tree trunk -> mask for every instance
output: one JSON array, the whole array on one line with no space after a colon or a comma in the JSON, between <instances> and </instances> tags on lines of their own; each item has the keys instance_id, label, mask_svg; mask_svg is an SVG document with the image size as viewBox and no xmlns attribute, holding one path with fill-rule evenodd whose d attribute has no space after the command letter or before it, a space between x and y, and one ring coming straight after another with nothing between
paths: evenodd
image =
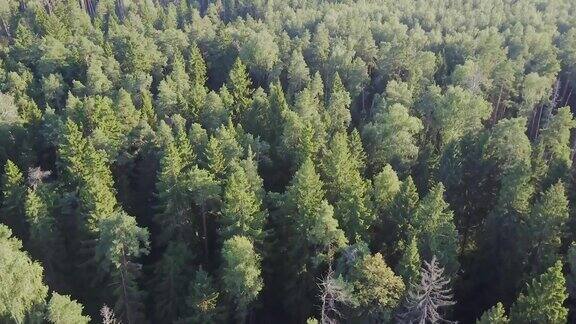
<instances>
[{"instance_id":1,"label":"tree trunk","mask_svg":"<svg viewBox=\"0 0 576 324\"><path fill-rule=\"evenodd\" d=\"M501 99L503 92L503 85L501 85L498 97L497 103L495 109L495 111L493 115L493 119L492 124L494 125L498 119L499 108L501 100Z\"/></svg>"},{"instance_id":2,"label":"tree trunk","mask_svg":"<svg viewBox=\"0 0 576 324\"><path fill-rule=\"evenodd\" d=\"M130 307L128 299L128 293L126 285L125 271L127 271L128 267L125 253L124 252L124 248L122 248L122 257L120 269L121 281L122 288L123 294L124 304L126 315L127 324L132 324L132 321Z\"/></svg>"},{"instance_id":3,"label":"tree trunk","mask_svg":"<svg viewBox=\"0 0 576 324\"><path fill-rule=\"evenodd\" d=\"M203 232L204 250L206 258L208 259L208 250L207 231L207 219L204 206L202 206L201 209L202 220Z\"/></svg>"},{"instance_id":4,"label":"tree trunk","mask_svg":"<svg viewBox=\"0 0 576 324\"><path fill-rule=\"evenodd\" d=\"M11 39L12 38L11 34L10 29L4 18L1 18L1 22L4 30L7 37Z\"/></svg>"}]
</instances>

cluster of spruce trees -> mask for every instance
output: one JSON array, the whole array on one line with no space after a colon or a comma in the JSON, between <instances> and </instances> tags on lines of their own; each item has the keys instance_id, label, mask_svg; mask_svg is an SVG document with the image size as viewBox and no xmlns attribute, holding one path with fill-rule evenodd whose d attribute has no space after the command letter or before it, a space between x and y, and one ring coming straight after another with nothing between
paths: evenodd
<instances>
[{"instance_id":1,"label":"cluster of spruce trees","mask_svg":"<svg viewBox=\"0 0 576 324\"><path fill-rule=\"evenodd\" d=\"M0 323L106 324L175 323L437 323L456 320L466 323L493 324L564 323L576 321L576 178L572 166L576 144L572 109L576 101L576 1L567 0L0 0Z\"/></svg>"}]
</instances>

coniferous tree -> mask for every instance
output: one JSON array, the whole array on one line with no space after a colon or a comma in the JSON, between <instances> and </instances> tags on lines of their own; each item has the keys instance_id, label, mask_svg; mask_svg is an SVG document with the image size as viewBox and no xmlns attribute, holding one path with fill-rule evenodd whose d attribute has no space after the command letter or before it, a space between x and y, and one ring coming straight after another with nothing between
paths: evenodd
<instances>
[{"instance_id":1,"label":"coniferous tree","mask_svg":"<svg viewBox=\"0 0 576 324\"><path fill-rule=\"evenodd\" d=\"M526 221L527 225L526 241L529 243L529 257L528 262L533 273L540 273L551 266L558 258L558 254L562 239L565 235L565 225L569 216L568 200L566 199L564 186L562 182L558 182L543 193L541 198L537 201Z\"/></svg>"},{"instance_id":2,"label":"coniferous tree","mask_svg":"<svg viewBox=\"0 0 576 324\"><path fill-rule=\"evenodd\" d=\"M444 278L443 274L444 270L438 263L434 256L430 262L424 261L424 266L421 272L421 281L410 289L404 306L406 310L398 316L401 322L412 323L436 323L446 321L441 313L443 308L451 306L455 304L451 293L451 289L447 286L451 281Z\"/></svg>"},{"instance_id":3,"label":"coniferous tree","mask_svg":"<svg viewBox=\"0 0 576 324\"><path fill-rule=\"evenodd\" d=\"M510 313L510 321L513 323L530 323L534 322L551 323L566 323L568 310L562 305L568 296L566 290L566 282L562 272L562 263L558 261L544 273L537 278L533 279L527 286L525 293L521 293L516 301L511 308Z\"/></svg>"},{"instance_id":4,"label":"coniferous tree","mask_svg":"<svg viewBox=\"0 0 576 324\"><path fill-rule=\"evenodd\" d=\"M458 268L458 235L453 220L454 216L448 205L444 200L444 186L440 183L431 189L427 196L423 198L414 213L410 222L410 229L419 240L419 245L422 257L425 259L435 256L442 265L448 274L452 274L456 272Z\"/></svg>"},{"instance_id":5,"label":"coniferous tree","mask_svg":"<svg viewBox=\"0 0 576 324\"><path fill-rule=\"evenodd\" d=\"M190 291L186 301L190 315L189 317L191 322L198 323L218 323L222 320L223 310L219 304L220 294L214 284L213 280L209 274L201 268L196 271L196 272L189 288Z\"/></svg>"},{"instance_id":6,"label":"coniferous tree","mask_svg":"<svg viewBox=\"0 0 576 324\"><path fill-rule=\"evenodd\" d=\"M505 310L502 304L499 301L495 306L484 312L480 318L476 322L476 324L507 324L510 322L505 313Z\"/></svg>"},{"instance_id":7,"label":"coniferous tree","mask_svg":"<svg viewBox=\"0 0 576 324\"><path fill-rule=\"evenodd\" d=\"M24 220L24 198L26 190L23 174L16 165L11 161L9 160L5 163L2 179L2 202L0 210L2 211L2 216L0 220L14 230L18 237L24 237L26 228Z\"/></svg>"},{"instance_id":8,"label":"coniferous tree","mask_svg":"<svg viewBox=\"0 0 576 324\"><path fill-rule=\"evenodd\" d=\"M139 288L136 280L139 275L140 266L132 260L148 253L149 249L149 235L147 230L138 226L135 219L121 210L99 222L99 235L97 245L95 249L95 257L99 262L101 271L110 272L112 276L113 294L116 298L115 310L126 323L137 323L143 320L144 316L143 307L143 293Z\"/></svg>"},{"instance_id":9,"label":"coniferous tree","mask_svg":"<svg viewBox=\"0 0 576 324\"><path fill-rule=\"evenodd\" d=\"M391 106L383 108L383 111L376 115L373 122L369 123L364 127L363 132L369 147L372 148L368 152L373 168L376 172L380 171L385 164L391 164L395 170L405 170L410 167L418 155L419 149L415 142L415 137L423 128L422 122L416 117L410 116L407 108L398 103Z\"/></svg>"},{"instance_id":10,"label":"coniferous tree","mask_svg":"<svg viewBox=\"0 0 576 324\"><path fill-rule=\"evenodd\" d=\"M234 306L234 317L242 322L250 311L250 306L256 299L263 286L261 275L260 257L255 251L252 243L248 238L241 236L234 236L224 242L222 249L222 255L224 263L222 270L222 283L225 291Z\"/></svg>"},{"instance_id":11,"label":"coniferous tree","mask_svg":"<svg viewBox=\"0 0 576 324\"><path fill-rule=\"evenodd\" d=\"M322 164L322 170L326 179L327 196L330 202L334 204L336 216L342 229L346 232L348 238L353 242L357 236L366 239L373 220L373 216L370 205L369 196L370 187L368 182L364 180L358 167L360 163L354 160L350 150L346 135L342 133L335 134L323 159Z\"/></svg>"},{"instance_id":12,"label":"coniferous tree","mask_svg":"<svg viewBox=\"0 0 576 324\"><path fill-rule=\"evenodd\" d=\"M346 237L339 227L332 208L325 199L320 178L316 172L312 161L308 159L302 165L295 175L284 197L284 224L286 232L284 240L284 248L288 253L284 271L288 279L285 286L289 297L285 302L293 307L298 312L296 316L305 316L309 305L302 303L303 298L311 298L314 294L309 290L312 288L318 265L329 256L347 243Z\"/></svg>"},{"instance_id":13,"label":"coniferous tree","mask_svg":"<svg viewBox=\"0 0 576 324\"><path fill-rule=\"evenodd\" d=\"M243 236L249 238L255 243L261 242L263 238L263 231L265 222L267 215L258 192L254 191L249 182L248 176L242 167L236 166L228 179L224 190L221 220L222 226L220 233L223 241L236 235Z\"/></svg>"},{"instance_id":14,"label":"coniferous tree","mask_svg":"<svg viewBox=\"0 0 576 324\"><path fill-rule=\"evenodd\" d=\"M48 287L42 283L43 270L40 264L31 260L28 256L26 252L22 250L22 242L13 236L10 229L0 223L0 318L8 322L21 323L26 322L26 318L36 309L43 307L44 300L48 292Z\"/></svg>"},{"instance_id":15,"label":"coniferous tree","mask_svg":"<svg viewBox=\"0 0 576 324\"><path fill-rule=\"evenodd\" d=\"M244 115L251 105L251 98L252 88L251 90L252 83L248 74L246 67L240 58L238 58L233 65L229 75L227 84L233 99L232 115L234 120L237 121L243 120Z\"/></svg>"},{"instance_id":16,"label":"coniferous tree","mask_svg":"<svg viewBox=\"0 0 576 324\"><path fill-rule=\"evenodd\" d=\"M405 288L402 278L396 275L386 264L381 254L377 253L374 255L367 255L357 262L354 268L352 276L352 280L354 287L354 295L358 303L357 307L360 313L365 315L374 320L379 321L389 321L394 310L399 304Z\"/></svg>"},{"instance_id":17,"label":"coniferous tree","mask_svg":"<svg viewBox=\"0 0 576 324\"><path fill-rule=\"evenodd\" d=\"M161 258L154 268L155 291L154 295L155 305L155 313L158 319L173 321L177 319L185 313L185 295L187 283L188 266L193 256L192 256L188 246L183 241L171 241L168 245Z\"/></svg>"},{"instance_id":18,"label":"coniferous tree","mask_svg":"<svg viewBox=\"0 0 576 324\"><path fill-rule=\"evenodd\" d=\"M417 241L415 237L412 237L409 241L409 243L404 243L404 249L401 257L398 263L396 272L402 277L406 286L410 287L418 282L420 278L421 260Z\"/></svg>"},{"instance_id":19,"label":"coniferous tree","mask_svg":"<svg viewBox=\"0 0 576 324\"><path fill-rule=\"evenodd\" d=\"M83 310L83 306L76 301L65 295L61 295L55 292L53 292L47 307L47 312L46 319L53 324L65 324L69 323L88 324L91 318L88 316L82 315Z\"/></svg>"}]
</instances>

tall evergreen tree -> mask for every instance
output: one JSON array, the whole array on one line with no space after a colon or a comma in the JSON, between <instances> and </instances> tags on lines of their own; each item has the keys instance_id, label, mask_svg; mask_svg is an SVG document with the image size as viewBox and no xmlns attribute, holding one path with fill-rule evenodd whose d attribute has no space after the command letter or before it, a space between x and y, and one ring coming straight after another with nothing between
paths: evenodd
<instances>
[{"instance_id":1,"label":"tall evergreen tree","mask_svg":"<svg viewBox=\"0 0 576 324\"><path fill-rule=\"evenodd\" d=\"M31 260L26 253L22 249L22 242L13 236L10 229L0 223L0 318L8 322L21 323L25 323L27 318L33 311L43 307L49 288L42 283L43 270L40 264Z\"/></svg>"},{"instance_id":2,"label":"tall evergreen tree","mask_svg":"<svg viewBox=\"0 0 576 324\"><path fill-rule=\"evenodd\" d=\"M17 166L12 161L8 160L5 165L2 180L2 198L0 211L2 211L2 216L0 217L0 221L13 229L18 237L24 237L26 231L24 213L24 199L26 188L23 175Z\"/></svg>"},{"instance_id":3,"label":"tall evergreen tree","mask_svg":"<svg viewBox=\"0 0 576 324\"><path fill-rule=\"evenodd\" d=\"M480 318L476 322L476 324L507 324L510 322L505 313L503 305L499 301L495 306L484 312Z\"/></svg>"},{"instance_id":4,"label":"tall evergreen tree","mask_svg":"<svg viewBox=\"0 0 576 324\"><path fill-rule=\"evenodd\" d=\"M263 287L261 275L260 257L255 251L252 243L248 238L241 236L234 236L224 242L222 249L222 257L224 262L222 270L222 283L225 291L234 306L235 312L234 317L239 321L243 321L249 313L251 304L255 301Z\"/></svg>"},{"instance_id":5,"label":"tall evergreen tree","mask_svg":"<svg viewBox=\"0 0 576 324\"><path fill-rule=\"evenodd\" d=\"M322 161L322 170L326 180L327 195L328 199L335 206L335 215L340 225L351 241L355 240L357 236L367 240L368 233L373 221L373 215L370 204L369 197L370 187L368 182L362 178L361 172L358 168L359 162L355 161L350 150L347 136L343 133L336 133L330 143L327 151Z\"/></svg>"},{"instance_id":6,"label":"tall evergreen tree","mask_svg":"<svg viewBox=\"0 0 576 324\"><path fill-rule=\"evenodd\" d=\"M132 260L148 253L149 249L149 235L147 230L138 226L134 217L127 215L124 211L119 211L99 223L99 235L95 249L95 257L99 262L101 270L106 272L111 271L112 276L113 294L116 298L116 303L115 307L116 311L123 319L127 323L137 323L144 319L143 306L143 293L138 287L136 280L139 274L140 266Z\"/></svg>"},{"instance_id":7,"label":"tall evergreen tree","mask_svg":"<svg viewBox=\"0 0 576 324\"><path fill-rule=\"evenodd\" d=\"M564 302L568 296L566 290L566 282L562 272L562 263L558 261L544 273L537 278L533 279L527 286L525 294L521 293L516 301L511 308L510 313L510 321L513 323L531 323L535 322L550 323L566 323L568 313L568 309L563 306Z\"/></svg>"}]
</instances>

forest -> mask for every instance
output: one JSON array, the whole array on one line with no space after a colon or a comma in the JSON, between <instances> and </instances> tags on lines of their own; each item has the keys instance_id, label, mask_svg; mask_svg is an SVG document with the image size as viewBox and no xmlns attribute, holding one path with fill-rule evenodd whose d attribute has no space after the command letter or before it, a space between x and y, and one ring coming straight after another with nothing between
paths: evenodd
<instances>
[{"instance_id":1,"label":"forest","mask_svg":"<svg viewBox=\"0 0 576 324\"><path fill-rule=\"evenodd\" d=\"M576 4L575 0L0 0L0 324L264 323L351 324L400 323L553 324L576 323L576 136Z\"/></svg>"}]
</instances>

